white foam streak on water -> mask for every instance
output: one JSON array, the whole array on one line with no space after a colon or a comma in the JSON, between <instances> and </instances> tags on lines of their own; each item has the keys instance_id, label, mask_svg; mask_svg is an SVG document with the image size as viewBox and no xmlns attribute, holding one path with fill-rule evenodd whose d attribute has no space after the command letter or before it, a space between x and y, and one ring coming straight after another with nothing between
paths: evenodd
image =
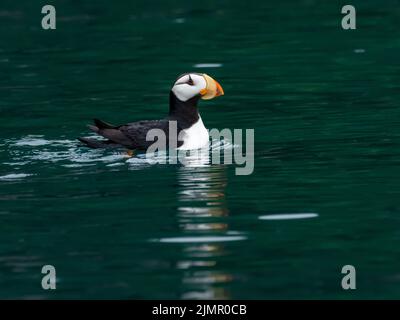
<instances>
[{"instance_id":1,"label":"white foam streak on water","mask_svg":"<svg viewBox=\"0 0 400 320\"><path fill-rule=\"evenodd\" d=\"M121 166L125 164L123 163L110 163L112 164L108 164L107 167L112 167Z\"/></svg>"},{"instance_id":2,"label":"white foam streak on water","mask_svg":"<svg viewBox=\"0 0 400 320\"><path fill-rule=\"evenodd\" d=\"M223 64L219 63L201 63L193 65L194 68L215 68L222 67Z\"/></svg>"},{"instance_id":3,"label":"white foam streak on water","mask_svg":"<svg viewBox=\"0 0 400 320\"><path fill-rule=\"evenodd\" d=\"M2 164L13 166L21 166L26 165L30 163L30 161L24 161L20 162L5 162Z\"/></svg>"},{"instance_id":4,"label":"white foam streak on water","mask_svg":"<svg viewBox=\"0 0 400 320\"><path fill-rule=\"evenodd\" d=\"M91 164L71 164L63 165L63 167L70 168L78 168L92 166L96 164L92 163L89 163Z\"/></svg>"},{"instance_id":5,"label":"white foam streak on water","mask_svg":"<svg viewBox=\"0 0 400 320\"><path fill-rule=\"evenodd\" d=\"M29 135L25 137L21 139L20 139L13 144L16 146L35 146L56 145L60 145L64 146L67 145L71 145L73 141L69 140L48 140L41 138L44 136L34 135Z\"/></svg>"},{"instance_id":6,"label":"white foam streak on water","mask_svg":"<svg viewBox=\"0 0 400 320\"><path fill-rule=\"evenodd\" d=\"M78 141L74 140L58 139L50 140L38 135L30 135L19 139L11 139L5 141L9 151L12 161L8 161L2 164L13 166L44 162L49 162L53 163L62 162L70 162L62 166L73 168L86 166L96 162L111 163L127 159L129 157L125 154L117 152L111 154L107 154L102 150L82 149Z\"/></svg>"},{"instance_id":7,"label":"white foam streak on water","mask_svg":"<svg viewBox=\"0 0 400 320\"><path fill-rule=\"evenodd\" d=\"M260 220L284 220L299 219L303 219L319 217L317 213L295 213L293 214L278 214L264 215L259 217Z\"/></svg>"},{"instance_id":8,"label":"white foam streak on water","mask_svg":"<svg viewBox=\"0 0 400 320\"><path fill-rule=\"evenodd\" d=\"M20 180L29 176L32 176L33 174L20 173L16 174L16 173L14 174L9 174L2 176L0 176L0 180L3 181L9 181Z\"/></svg>"},{"instance_id":9,"label":"white foam streak on water","mask_svg":"<svg viewBox=\"0 0 400 320\"><path fill-rule=\"evenodd\" d=\"M248 239L244 236L194 236L192 237L174 237L168 238L154 239L150 240L151 242L170 243L205 243L222 242L239 241Z\"/></svg>"}]
</instances>

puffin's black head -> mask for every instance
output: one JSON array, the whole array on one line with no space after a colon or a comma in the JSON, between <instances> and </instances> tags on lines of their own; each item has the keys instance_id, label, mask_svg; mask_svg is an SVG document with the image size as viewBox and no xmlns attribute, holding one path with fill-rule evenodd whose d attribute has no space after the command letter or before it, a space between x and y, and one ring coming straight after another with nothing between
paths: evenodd
<instances>
[{"instance_id":1,"label":"puffin's black head","mask_svg":"<svg viewBox=\"0 0 400 320\"><path fill-rule=\"evenodd\" d=\"M224 94L224 92L220 84L215 80L206 74L194 73L186 73L179 76L172 88L170 94L170 115L176 119L185 127L189 127L197 121L199 117L197 109L197 104L199 99L209 100Z\"/></svg>"}]
</instances>

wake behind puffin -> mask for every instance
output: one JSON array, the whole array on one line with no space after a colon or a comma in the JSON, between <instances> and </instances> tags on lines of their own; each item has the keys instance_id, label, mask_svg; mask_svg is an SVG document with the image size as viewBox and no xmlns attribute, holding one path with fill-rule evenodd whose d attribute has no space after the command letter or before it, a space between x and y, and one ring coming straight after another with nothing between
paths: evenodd
<instances>
[{"instance_id":1,"label":"wake behind puffin","mask_svg":"<svg viewBox=\"0 0 400 320\"><path fill-rule=\"evenodd\" d=\"M152 129L161 129L165 134L168 143L169 130L171 121L176 121L177 128L177 132L183 139L173 143L180 149L188 150L201 148L208 144L209 138L209 134L203 123L198 110L197 104L200 99L208 100L224 94L222 87L218 82L206 74L194 73L187 73L178 77L173 86L170 92L169 107L169 113L167 117L161 120L146 120L129 123L122 125L115 126L94 118L94 125L89 125L90 129L107 140L100 140L89 138L80 137L79 140L87 146L93 148L111 148L120 147L132 150L146 150L154 141L146 141L147 133Z\"/></svg>"}]
</instances>

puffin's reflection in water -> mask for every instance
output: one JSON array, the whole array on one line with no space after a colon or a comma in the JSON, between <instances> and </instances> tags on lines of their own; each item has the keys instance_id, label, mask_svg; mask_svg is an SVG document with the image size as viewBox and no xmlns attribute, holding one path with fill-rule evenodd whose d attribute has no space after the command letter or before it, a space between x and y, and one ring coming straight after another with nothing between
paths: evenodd
<instances>
[{"instance_id":1,"label":"puffin's reflection in water","mask_svg":"<svg viewBox=\"0 0 400 320\"><path fill-rule=\"evenodd\" d=\"M233 280L233 276L218 268L218 258L228 254L222 242L230 241L229 232L229 226L225 219L229 214L225 201L225 190L227 183L225 167L221 165L211 165L208 152L201 157L191 156L189 151L186 158L185 166L180 167L178 173L178 201L180 205L178 209L178 222L182 232L182 237L190 240L183 244L182 256L186 258L178 261L176 267L183 271L182 277L182 299L228 299L231 295L226 285Z\"/></svg>"}]
</instances>

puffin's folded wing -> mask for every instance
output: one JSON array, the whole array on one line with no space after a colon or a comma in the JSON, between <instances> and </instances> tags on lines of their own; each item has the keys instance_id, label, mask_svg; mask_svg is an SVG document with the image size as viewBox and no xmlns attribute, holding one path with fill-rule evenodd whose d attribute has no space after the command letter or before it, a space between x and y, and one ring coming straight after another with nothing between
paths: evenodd
<instances>
[{"instance_id":1,"label":"puffin's folded wing","mask_svg":"<svg viewBox=\"0 0 400 320\"><path fill-rule=\"evenodd\" d=\"M146 141L147 134L150 130L154 129L158 129L164 132L166 139L168 139L168 129L169 125L167 120L151 120L149 121L142 121L131 123L118 127L119 131L126 137L131 140L133 145L138 149L146 149L155 142L153 140Z\"/></svg>"},{"instance_id":2,"label":"puffin's folded wing","mask_svg":"<svg viewBox=\"0 0 400 320\"><path fill-rule=\"evenodd\" d=\"M100 129L97 133L105 138L106 138L115 143L128 148L136 148L134 141L133 141L122 132L118 129Z\"/></svg>"}]
</instances>

